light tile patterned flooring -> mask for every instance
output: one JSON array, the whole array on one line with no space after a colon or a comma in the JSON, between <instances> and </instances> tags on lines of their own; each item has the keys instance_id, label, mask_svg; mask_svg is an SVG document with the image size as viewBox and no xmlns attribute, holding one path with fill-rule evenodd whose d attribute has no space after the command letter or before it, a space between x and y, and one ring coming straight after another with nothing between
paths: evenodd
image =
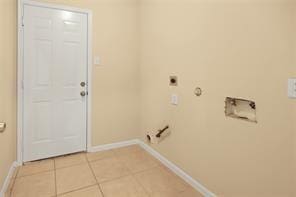
<instances>
[{"instance_id":1,"label":"light tile patterned flooring","mask_svg":"<svg viewBox=\"0 0 296 197\"><path fill-rule=\"evenodd\" d=\"M138 144L126 147L94 153L81 153L39 161L26 164L18 169L15 173L7 191L5 197L85 197L201 197L202 195L197 192L143 149Z\"/></svg>"}]
</instances>

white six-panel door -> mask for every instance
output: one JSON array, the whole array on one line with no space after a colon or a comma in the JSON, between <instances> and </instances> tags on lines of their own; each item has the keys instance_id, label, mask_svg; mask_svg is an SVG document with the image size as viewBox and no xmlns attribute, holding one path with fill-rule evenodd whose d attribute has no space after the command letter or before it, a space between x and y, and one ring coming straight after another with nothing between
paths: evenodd
<instances>
[{"instance_id":1,"label":"white six-panel door","mask_svg":"<svg viewBox=\"0 0 296 197\"><path fill-rule=\"evenodd\" d=\"M87 92L87 15L80 13L28 5L24 5L24 110L23 153L24 157L23 161L31 161L86 150L87 110L87 99L83 92ZM85 86L80 82L86 82Z\"/></svg>"}]
</instances>

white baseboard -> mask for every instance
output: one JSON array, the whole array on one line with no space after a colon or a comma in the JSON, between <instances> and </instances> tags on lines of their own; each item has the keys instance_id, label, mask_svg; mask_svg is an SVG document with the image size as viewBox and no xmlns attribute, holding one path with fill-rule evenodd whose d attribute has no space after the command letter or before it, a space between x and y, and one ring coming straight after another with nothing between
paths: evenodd
<instances>
[{"instance_id":1,"label":"white baseboard","mask_svg":"<svg viewBox=\"0 0 296 197\"><path fill-rule=\"evenodd\" d=\"M177 175L185 181L195 189L206 197L215 197L217 196L200 183L185 172L183 170L167 159L151 147L142 141L143 140L135 139L133 140L125 141L121 142L103 145L93 147L88 151L91 152L96 152L100 151L113 149L127 146L137 144L139 145L157 159Z\"/></svg>"},{"instance_id":2,"label":"white baseboard","mask_svg":"<svg viewBox=\"0 0 296 197\"><path fill-rule=\"evenodd\" d=\"M139 145L143 148L167 167L177 175L190 185L195 189L206 197L215 197L217 196L200 183L185 172L183 170L167 159L158 152L144 142L140 140L138 140Z\"/></svg>"},{"instance_id":3,"label":"white baseboard","mask_svg":"<svg viewBox=\"0 0 296 197\"><path fill-rule=\"evenodd\" d=\"M95 152L107 150L123 147L136 144L140 144L139 143L137 139L135 139L131 140L125 141L114 143L102 145L92 147L87 151L90 152Z\"/></svg>"},{"instance_id":4,"label":"white baseboard","mask_svg":"<svg viewBox=\"0 0 296 197\"><path fill-rule=\"evenodd\" d=\"M10 182L15 170L19 165L19 163L17 162L13 162L10 168L7 176L6 177L3 185L0 192L0 197L4 197L6 190L7 190L10 183Z\"/></svg>"}]
</instances>

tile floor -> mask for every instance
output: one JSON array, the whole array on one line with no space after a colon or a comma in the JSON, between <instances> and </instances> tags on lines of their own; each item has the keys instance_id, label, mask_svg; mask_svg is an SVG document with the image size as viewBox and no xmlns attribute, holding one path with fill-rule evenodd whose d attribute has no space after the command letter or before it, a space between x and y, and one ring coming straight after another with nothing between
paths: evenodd
<instances>
[{"instance_id":1,"label":"tile floor","mask_svg":"<svg viewBox=\"0 0 296 197\"><path fill-rule=\"evenodd\" d=\"M202 195L197 192L139 146L134 145L127 147L111 150L94 153L81 153L39 161L26 164L18 169L15 173L9 187L5 197L93 197L201 197Z\"/></svg>"}]
</instances>

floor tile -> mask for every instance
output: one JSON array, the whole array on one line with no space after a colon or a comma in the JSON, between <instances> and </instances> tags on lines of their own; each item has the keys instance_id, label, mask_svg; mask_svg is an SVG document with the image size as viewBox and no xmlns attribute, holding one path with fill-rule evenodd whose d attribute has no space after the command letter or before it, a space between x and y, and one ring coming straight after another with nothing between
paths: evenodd
<instances>
[{"instance_id":1,"label":"floor tile","mask_svg":"<svg viewBox=\"0 0 296 197\"><path fill-rule=\"evenodd\" d=\"M180 193L178 197L203 197L203 195L194 189L193 188L189 188L187 189L183 192Z\"/></svg>"},{"instance_id":2,"label":"floor tile","mask_svg":"<svg viewBox=\"0 0 296 197\"><path fill-rule=\"evenodd\" d=\"M107 151L102 151L91 153L87 153L87 158L89 162L94 161L106 158L113 157L114 155L114 154L113 150L105 150Z\"/></svg>"},{"instance_id":3,"label":"floor tile","mask_svg":"<svg viewBox=\"0 0 296 197\"><path fill-rule=\"evenodd\" d=\"M155 167L159 165L159 162L148 153L144 151L137 151L125 155L119 156L118 157L120 161L122 161L129 170L134 173L139 172Z\"/></svg>"},{"instance_id":4,"label":"floor tile","mask_svg":"<svg viewBox=\"0 0 296 197\"><path fill-rule=\"evenodd\" d=\"M56 171L56 175L57 193L60 194L80 189L89 186L96 184L96 180L91 171L88 164L80 164L82 165L77 165L65 168L57 169Z\"/></svg>"},{"instance_id":5,"label":"floor tile","mask_svg":"<svg viewBox=\"0 0 296 197\"><path fill-rule=\"evenodd\" d=\"M55 161L55 167L56 169L60 168L67 167L80 164L87 163L86 156L86 154L84 153L76 153L78 154L74 154L58 157L54 159Z\"/></svg>"},{"instance_id":6,"label":"floor tile","mask_svg":"<svg viewBox=\"0 0 296 197\"><path fill-rule=\"evenodd\" d=\"M138 145L130 145L132 146L128 146L120 148L114 149L115 154L119 156L123 155L127 155L127 154L136 152L140 151L144 151L144 149L143 149Z\"/></svg>"},{"instance_id":7,"label":"floor tile","mask_svg":"<svg viewBox=\"0 0 296 197\"><path fill-rule=\"evenodd\" d=\"M167 167L165 165L161 164L160 167L162 169L168 173L169 173L172 178L178 182L181 183L182 187L185 186L186 186L186 189L191 188L192 188L191 186L182 179L180 177Z\"/></svg>"},{"instance_id":8,"label":"floor tile","mask_svg":"<svg viewBox=\"0 0 296 197\"><path fill-rule=\"evenodd\" d=\"M166 191L155 191L150 193L150 197L179 197L180 192L168 190Z\"/></svg>"},{"instance_id":9,"label":"floor tile","mask_svg":"<svg viewBox=\"0 0 296 197\"><path fill-rule=\"evenodd\" d=\"M55 196L57 191L59 197L130 197L202 197L202 195L196 191L169 169L163 165L156 159L138 145L134 145L126 147L93 153L84 153L70 155L62 157L29 163L17 169L12 177L15 183L11 182L9 188L6 193L7 196L20 197L39 197ZM97 184L97 180L100 183L101 189ZM104 195L100 193L102 188ZM56 166L56 171L53 170Z\"/></svg>"},{"instance_id":10,"label":"floor tile","mask_svg":"<svg viewBox=\"0 0 296 197\"><path fill-rule=\"evenodd\" d=\"M21 177L16 179L14 185L12 192L12 197L47 197L54 196L55 194L55 178L53 170L48 172L45 172L29 176Z\"/></svg>"},{"instance_id":11,"label":"floor tile","mask_svg":"<svg viewBox=\"0 0 296 197\"><path fill-rule=\"evenodd\" d=\"M150 194L158 192L171 191L182 192L183 190L184 192L187 187L186 183L176 176L174 176L170 173L160 167L157 167L137 174L134 175L137 179L144 187Z\"/></svg>"},{"instance_id":12,"label":"floor tile","mask_svg":"<svg viewBox=\"0 0 296 197\"><path fill-rule=\"evenodd\" d=\"M151 193L150 196L151 197L203 197L203 195L191 188L188 189L183 192L179 192L170 190L164 191L156 191Z\"/></svg>"},{"instance_id":13,"label":"floor tile","mask_svg":"<svg viewBox=\"0 0 296 197\"><path fill-rule=\"evenodd\" d=\"M58 197L103 197L99 188L98 185L93 186L82 189L78 190L73 192L67 193L63 195L59 195Z\"/></svg>"},{"instance_id":14,"label":"floor tile","mask_svg":"<svg viewBox=\"0 0 296 197\"><path fill-rule=\"evenodd\" d=\"M128 176L124 177L100 184L104 195L106 197L148 197L148 195L145 191L143 187L131 176Z\"/></svg>"},{"instance_id":15,"label":"floor tile","mask_svg":"<svg viewBox=\"0 0 296 197\"><path fill-rule=\"evenodd\" d=\"M125 176L131 173L129 171L117 158L112 157L110 158L103 159L93 162L90 163L94 173L99 183L100 182L107 181L124 176Z\"/></svg>"},{"instance_id":16,"label":"floor tile","mask_svg":"<svg viewBox=\"0 0 296 197\"><path fill-rule=\"evenodd\" d=\"M34 174L47 171L54 170L54 161L51 159L46 159L48 160L44 160L27 163L19 168L17 175L17 177L20 177Z\"/></svg>"}]
</instances>

